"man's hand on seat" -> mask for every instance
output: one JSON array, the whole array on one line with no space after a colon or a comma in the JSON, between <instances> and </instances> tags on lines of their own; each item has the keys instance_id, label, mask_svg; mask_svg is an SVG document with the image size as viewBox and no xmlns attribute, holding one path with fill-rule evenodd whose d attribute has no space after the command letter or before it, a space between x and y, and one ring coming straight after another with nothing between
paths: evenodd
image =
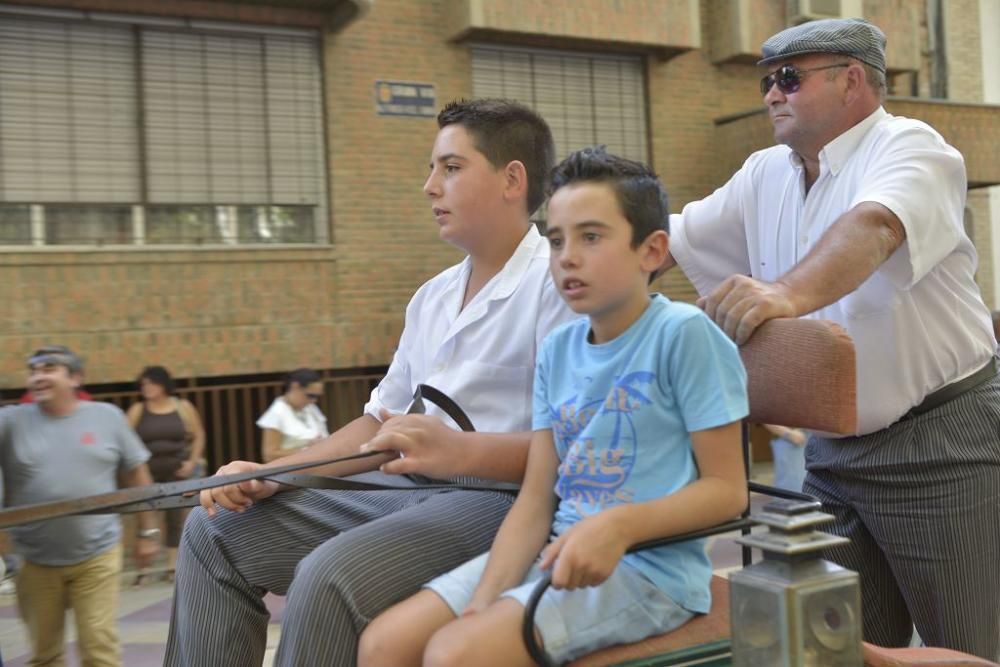
<instances>
[{"instance_id":1,"label":"man's hand on seat","mask_svg":"<svg viewBox=\"0 0 1000 667\"><path fill-rule=\"evenodd\" d=\"M747 341L755 330L766 321L777 318L798 316L787 287L780 282L768 283L740 275L734 275L727 279L710 294L697 300L697 305L733 340L740 346Z\"/></svg>"},{"instance_id":2,"label":"man's hand on seat","mask_svg":"<svg viewBox=\"0 0 1000 667\"><path fill-rule=\"evenodd\" d=\"M269 497L278 490L278 483L266 480L252 480L237 484L233 484L204 490L200 492L200 503L210 517L217 513L216 505L235 512L243 512L254 503ZM265 467L263 464L246 461L234 461L218 469L216 476L256 471Z\"/></svg>"},{"instance_id":3,"label":"man's hand on seat","mask_svg":"<svg viewBox=\"0 0 1000 667\"><path fill-rule=\"evenodd\" d=\"M457 438L461 434L449 427L439 417L416 414L395 414L383 409L379 412L383 422L377 434L361 448L361 452L376 451L394 451L399 453L400 457L382 464L381 471L391 474L419 474L438 479L447 479L458 474L461 468L457 463L462 455Z\"/></svg>"}]
</instances>

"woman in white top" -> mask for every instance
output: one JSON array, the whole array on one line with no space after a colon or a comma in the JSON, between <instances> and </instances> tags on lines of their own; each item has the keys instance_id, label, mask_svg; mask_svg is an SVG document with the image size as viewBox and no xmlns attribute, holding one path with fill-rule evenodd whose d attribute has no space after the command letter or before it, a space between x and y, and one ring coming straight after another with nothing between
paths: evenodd
<instances>
[{"instance_id":1,"label":"woman in white top","mask_svg":"<svg viewBox=\"0 0 1000 667\"><path fill-rule=\"evenodd\" d=\"M263 462L268 462L286 455L315 441L328 435L327 420L316 404L323 396L323 385L320 374L312 369L300 368L289 373L285 380L284 393L276 399L256 423L263 430L262 451Z\"/></svg>"}]
</instances>

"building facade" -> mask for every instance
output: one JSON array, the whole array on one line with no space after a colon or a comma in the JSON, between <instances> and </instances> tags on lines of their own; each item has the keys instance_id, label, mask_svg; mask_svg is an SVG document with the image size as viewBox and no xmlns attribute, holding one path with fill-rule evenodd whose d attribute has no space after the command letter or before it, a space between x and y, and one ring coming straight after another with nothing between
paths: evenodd
<instances>
[{"instance_id":1,"label":"building facade","mask_svg":"<svg viewBox=\"0 0 1000 667\"><path fill-rule=\"evenodd\" d=\"M758 90L757 52L763 39L793 22L830 15L866 16L888 34L889 112L928 120L966 156L970 185L967 225L981 256L978 278L988 305L997 307L1000 197L990 187L1000 182L1000 55L990 37L1000 30L1000 0L436 0L3 0L0 11L0 388L23 387L23 361L29 350L54 341L70 345L87 357L89 384L128 382L145 364L162 363L180 378L249 377L302 366L345 370L385 366L392 357L407 300L421 283L461 256L440 241L422 190L438 107L458 97L503 95L523 100L538 109L553 125L560 155L585 145L602 144L631 157L651 161L668 186L673 211L720 186L750 152L773 142ZM656 285L672 298L691 299L694 291L676 271Z\"/></svg>"}]
</instances>

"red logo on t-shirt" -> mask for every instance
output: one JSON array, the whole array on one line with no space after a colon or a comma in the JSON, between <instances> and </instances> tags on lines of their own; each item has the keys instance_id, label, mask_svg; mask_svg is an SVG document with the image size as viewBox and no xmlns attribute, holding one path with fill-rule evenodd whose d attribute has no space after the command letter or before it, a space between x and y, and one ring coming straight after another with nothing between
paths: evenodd
<instances>
[{"instance_id":1,"label":"red logo on t-shirt","mask_svg":"<svg viewBox=\"0 0 1000 667\"><path fill-rule=\"evenodd\" d=\"M84 432L81 438L81 444L86 445L92 445L96 443L96 439L95 435L91 432Z\"/></svg>"}]
</instances>

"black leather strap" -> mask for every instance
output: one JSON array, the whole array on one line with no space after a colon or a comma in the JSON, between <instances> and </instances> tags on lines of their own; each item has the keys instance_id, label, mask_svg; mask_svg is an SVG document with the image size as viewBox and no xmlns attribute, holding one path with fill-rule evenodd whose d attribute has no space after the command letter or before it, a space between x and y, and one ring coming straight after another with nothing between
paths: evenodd
<instances>
[{"instance_id":1,"label":"black leather strap","mask_svg":"<svg viewBox=\"0 0 1000 667\"><path fill-rule=\"evenodd\" d=\"M444 482L436 483L426 483L404 486L361 481L357 479L295 473L280 474L263 476L259 474L254 479L274 481L286 486L322 490L361 491L408 491L433 489L442 490L457 490L490 491L515 494L520 490L518 485L509 483L457 484ZM154 510L159 511L199 506L200 502L198 495L179 495L159 496L152 499L117 505L105 508L74 512L71 514L99 514L112 513L123 514ZM0 511L0 527L6 527L5 517ZM212 488L232 482L222 482L203 488ZM222 480L222 477L204 478L210 480ZM338 459L326 463L336 462L344 459ZM65 513L58 516L69 515Z\"/></svg>"},{"instance_id":2,"label":"black leather strap","mask_svg":"<svg viewBox=\"0 0 1000 667\"><path fill-rule=\"evenodd\" d=\"M907 420L924 414L954 399L989 380L997 374L997 360L994 356L986 365L968 377L948 385L931 393L918 405L912 408L901 417L899 421Z\"/></svg>"},{"instance_id":3,"label":"black leather strap","mask_svg":"<svg viewBox=\"0 0 1000 667\"><path fill-rule=\"evenodd\" d=\"M69 500L18 506L0 511L0 529L71 515L101 513L116 513L121 509L131 512L165 508L154 503L166 497L188 495L196 502L196 494L202 490L273 476L322 465L370 457L378 453L372 452L323 461L294 464L279 467L229 475L215 476L198 479L121 489L116 491ZM177 507L187 506L181 502Z\"/></svg>"},{"instance_id":4,"label":"black leather strap","mask_svg":"<svg viewBox=\"0 0 1000 667\"><path fill-rule=\"evenodd\" d=\"M471 420L455 401L441 391L430 385L420 383L416 388L411 405L407 412L409 414L424 414L426 410L422 400L426 398L439 407L464 431L472 432L476 430Z\"/></svg>"}]
</instances>

